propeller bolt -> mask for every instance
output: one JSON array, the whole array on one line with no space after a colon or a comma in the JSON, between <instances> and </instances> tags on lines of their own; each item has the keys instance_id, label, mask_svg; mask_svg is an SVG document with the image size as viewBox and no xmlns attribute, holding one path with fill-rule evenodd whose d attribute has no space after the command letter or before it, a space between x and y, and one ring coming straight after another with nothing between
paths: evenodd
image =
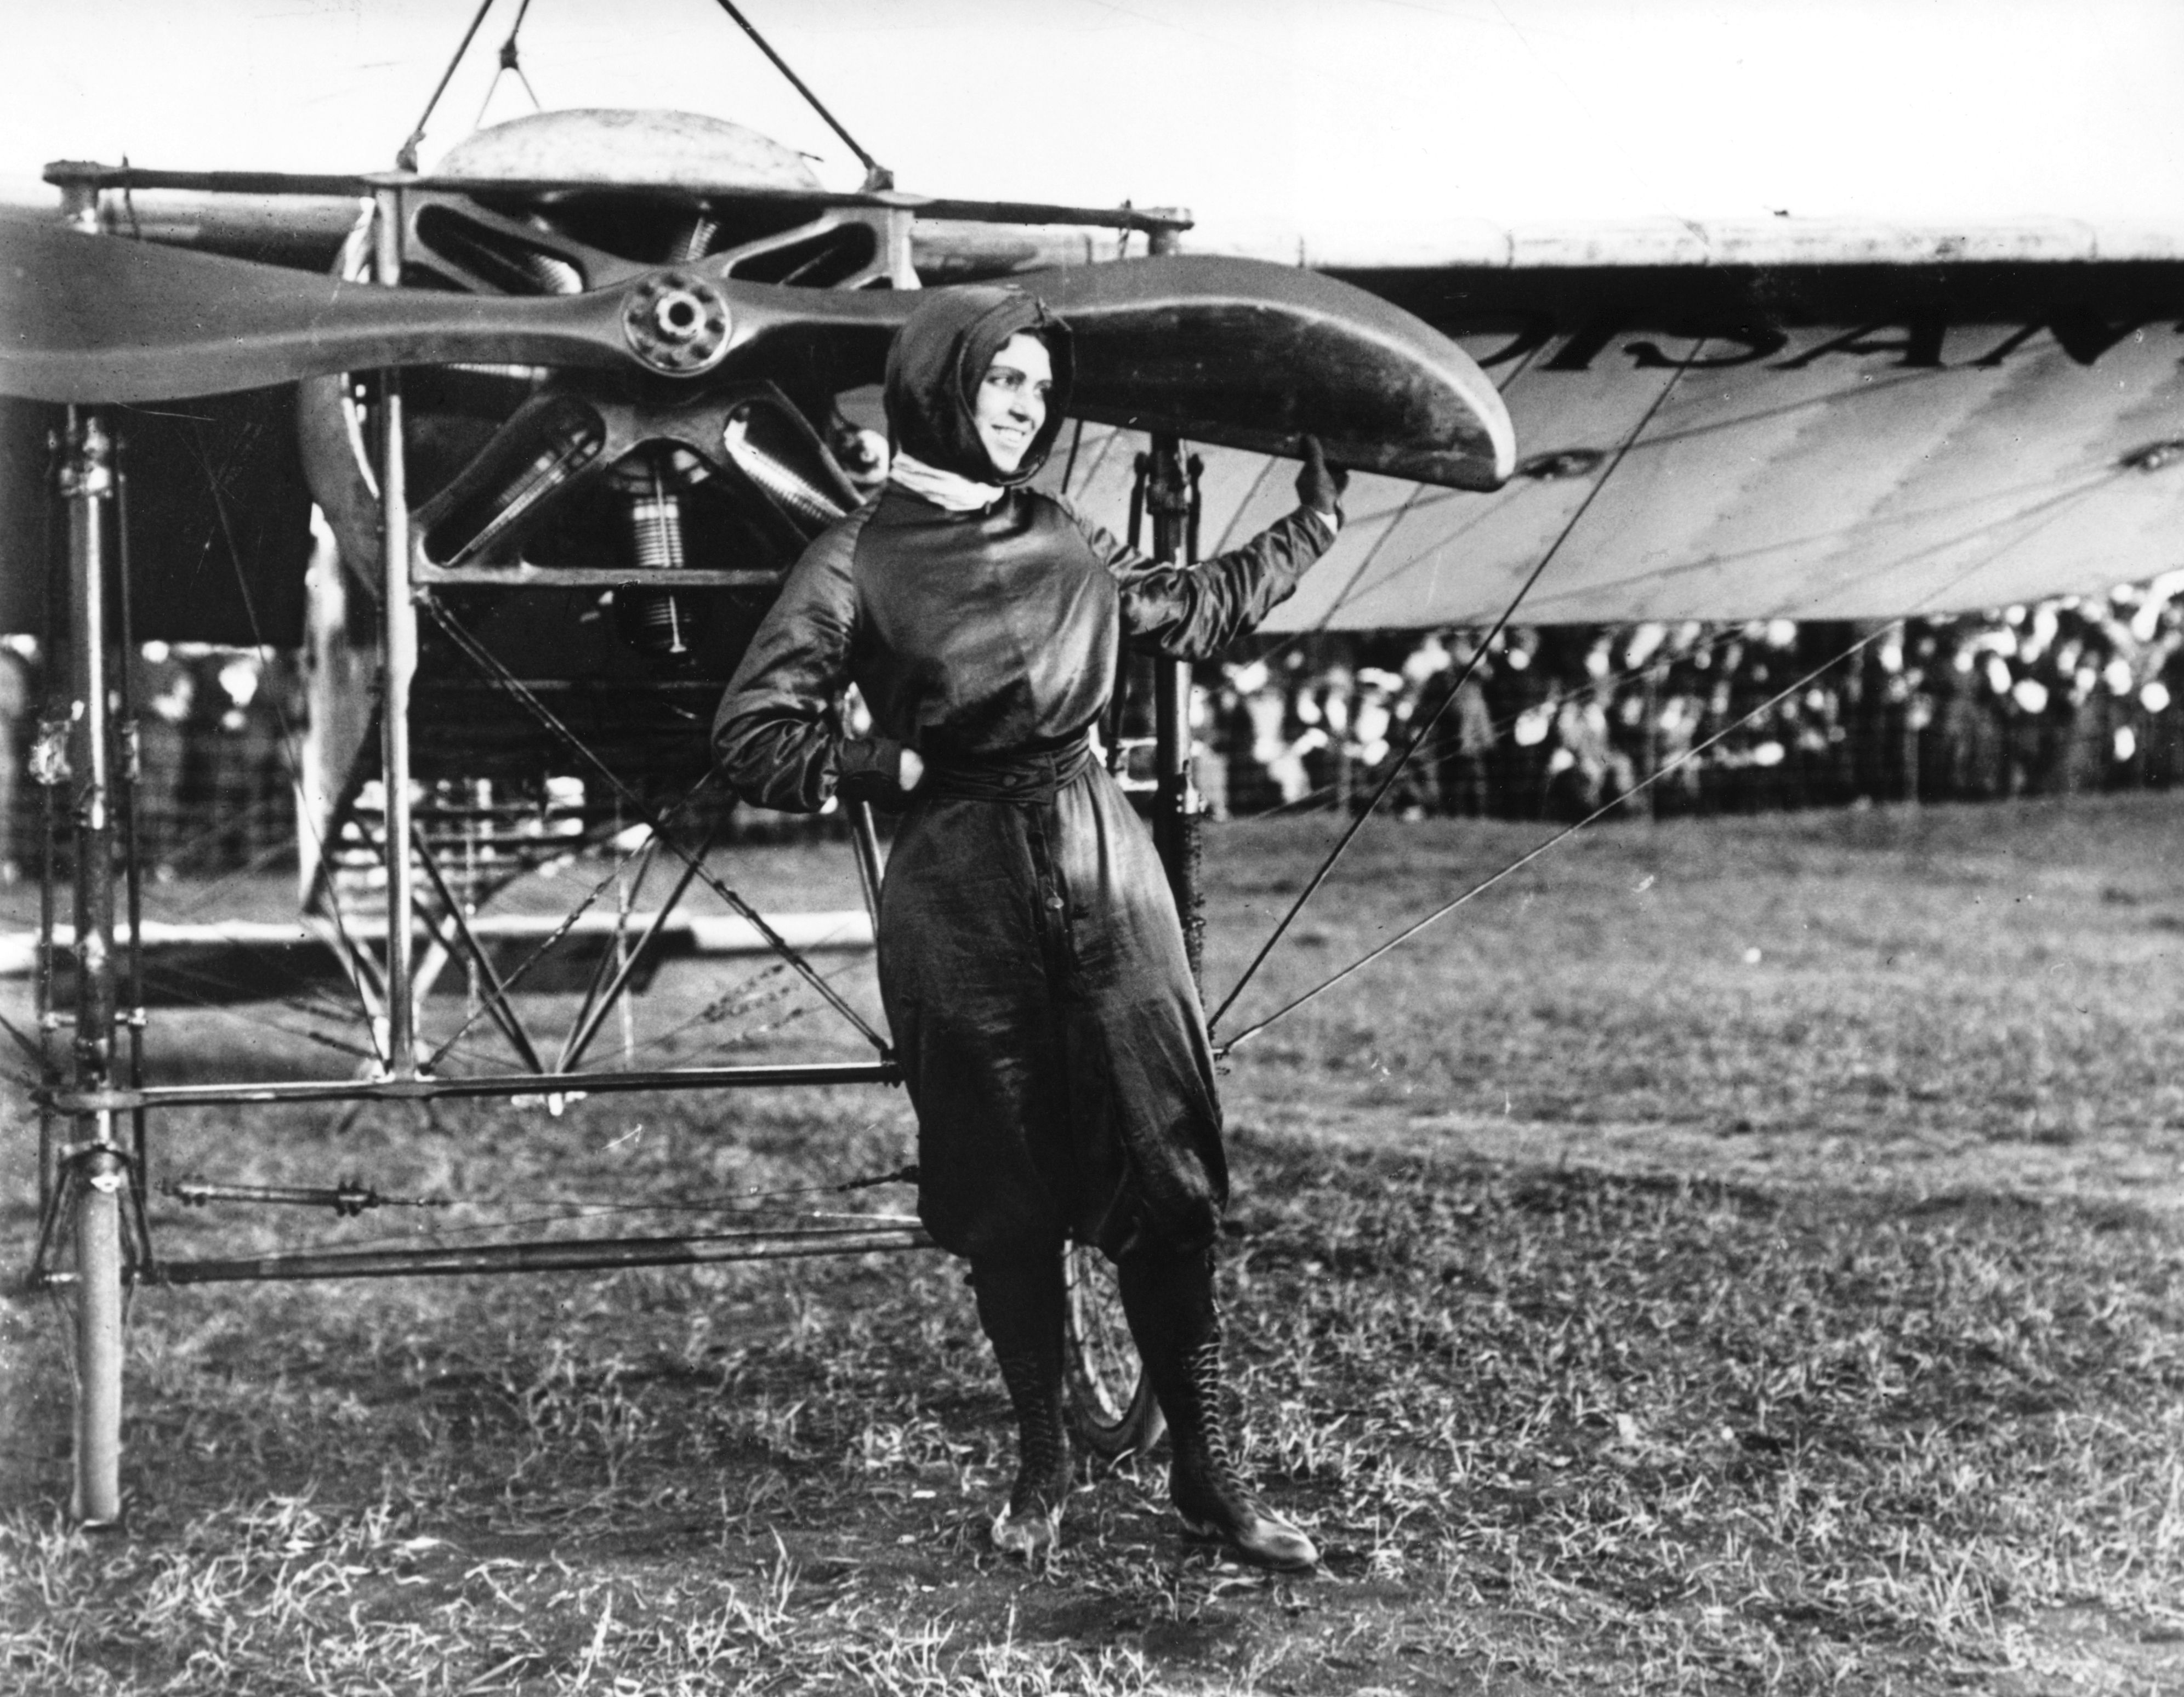
<instances>
[{"instance_id":1,"label":"propeller bolt","mask_svg":"<svg viewBox=\"0 0 2184 1697\"><path fill-rule=\"evenodd\" d=\"M645 365L666 376L695 376L717 364L727 350L730 322L727 303L721 292L706 279L687 272L663 270L639 280L632 288L622 314L625 337L632 350Z\"/></svg>"},{"instance_id":2,"label":"propeller bolt","mask_svg":"<svg viewBox=\"0 0 2184 1697\"><path fill-rule=\"evenodd\" d=\"M701 325L703 308L697 298L682 290L665 293L655 304L653 314L660 332L670 341L686 342L696 335Z\"/></svg>"}]
</instances>

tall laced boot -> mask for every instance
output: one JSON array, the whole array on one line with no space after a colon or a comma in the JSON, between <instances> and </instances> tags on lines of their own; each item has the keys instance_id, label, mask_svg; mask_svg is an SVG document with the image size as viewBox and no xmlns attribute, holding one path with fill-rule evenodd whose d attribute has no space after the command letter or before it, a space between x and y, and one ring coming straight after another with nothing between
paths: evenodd
<instances>
[{"instance_id":1,"label":"tall laced boot","mask_svg":"<svg viewBox=\"0 0 2184 1697\"><path fill-rule=\"evenodd\" d=\"M981 1324L994 1348L1018 1429L1018 1471L1007 1502L991 1525L995 1548L1038 1566L1060 1548L1060 1524L1072 1481L1071 1449L1063 1410L1062 1286L1059 1250L1045 1257L974 1258L972 1280Z\"/></svg>"},{"instance_id":2,"label":"tall laced boot","mask_svg":"<svg viewBox=\"0 0 2184 1697\"><path fill-rule=\"evenodd\" d=\"M1242 1482L1226 1420L1218 1318L1212 1298L1211 1260L1205 1253L1181 1255L1143 1251L1125 1257L1118 1266L1118 1280L1134 1337L1168 1425L1173 1449L1169 1495L1193 1533L1218 1540L1243 1561L1279 1571L1303 1571L1317 1565L1318 1550L1304 1531L1273 1511Z\"/></svg>"}]
</instances>

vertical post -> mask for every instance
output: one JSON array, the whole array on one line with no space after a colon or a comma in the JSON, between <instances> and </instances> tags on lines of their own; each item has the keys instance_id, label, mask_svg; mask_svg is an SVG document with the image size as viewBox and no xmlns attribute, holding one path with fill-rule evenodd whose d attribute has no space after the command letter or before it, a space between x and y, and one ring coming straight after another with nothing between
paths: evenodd
<instances>
[{"instance_id":1,"label":"vertical post","mask_svg":"<svg viewBox=\"0 0 2184 1697\"><path fill-rule=\"evenodd\" d=\"M72 1515L91 1528L112 1526L120 1519L120 1463L123 1366L123 1290L121 1190L127 1182L125 1160L111 1148L102 1147L81 1155L75 1215L76 1290L77 1417Z\"/></svg>"},{"instance_id":2,"label":"vertical post","mask_svg":"<svg viewBox=\"0 0 2184 1697\"><path fill-rule=\"evenodd\" d=\"M873 809L868 802L854 803L849 811L854 854L874 943L878 945L880 931L881 897L884 882L884 859ZM889 1040L889 1056L893 1057L891 1026L887 1032Z\"/></svg>"},{"instance_id":3,"label":"vertical post","mask_svg":"<svg viewBox=\"0 0 2184 1697\"><path fill-rule=\"evenodd\" d=\"M114 944L114 831L105 598L106 532L114 492L113 443L99 412L70 409L59 478L68 521L70 715L74 726L70 761L75 776L75 1020L72 1077L77 1093L103 1093L112 1082L117 999ZM121 1193L127 1182L127 1164L115 1144L114 1113L103 1110L77 1116L66 1163L71 1182L76 1267L76 1417L73 1513L88 1525L111 1524L120 1516L119 1470L122 1362Z\"/></svg>"},{"instance_id":4,"label":"vertical post","mask_svg":"<svg viewBox=\"0 0 2184 1697\"><path fill-rule=\"evenodd\" d=\"M1192 669L1188 661L1159 659L1154 667L1156 794L1153 832L1181 921L1193 978L1201 976L1204 925L1200 887L1199 798L1195 787L1190 715ZM1157 559L1187 563L1190 492L1178 440L1171 434L1154 436L1146 481L1145 506L1152 519L1153 554Z\"/></svg>"},{"instance_id":5,"label":"vertical post","mask_svg":"<svg viewBox=\"0 0 2184 1697\"><path fill-rule=\"evenodd\" d=\"M126 439L117 434L113 445L117 633L115 686L121 861L129 938L127 954L127 1004L121 1015L129 1032L128 1083L132 1089L143 1087L147 1019L143 965L142 750L136 680L140 658L136 646L129 520ZM141 1105L132 1109L130 1144L131 1210L141 1249L148 1260L152 1248L144 1200L149 1188L148 1113Z\"/></svg>"},{"instance_id":6,"label":"vertical post","mask_svg":"<svg viewBox=\"0 0 2184 1697\"><path fill-rule=\"evenodd\" d=\"M67 539L61 513L58 472L66 442L62 431L49 433L45 542L46 600L42 629L39 723L29 768L40 795L41 849L39 919L34 991L42 1086L51 1091L64 1083L64 1071L55 1049L63 1021L56 996L58 852L64 786L70 777L68 753L71 726L68 706L70 682L63 657L70 587ZM41 1221L46 1222L60 1203L63 1133L53 1110L42 1100L39 1109Z\"/></svg>"},{"instance_id":7,"label":"vertical post","mask_svg":"<svg viewBox=\"0 0 2184 1697\"><path fill-rule=\"evenodd\" d=\"M417 659L417 615L412 598L404 418L400 374L391 368L381 374L381 465L382 586L382 767L386 869L387 1055L395 1077L414 1077L416 1067L411 925L415 900L411 835L410 708ZM402 197L398 188L385 188L377 194L375 225L375 275L382 286L398 286L402 264Z\"/></svg>"},{"instance_id":8,"label":"vertical post","mask_svg":"<svg viewBox=\"0 0 2184 1697\"><path fill-rule=\"evenodd\" d=\"M1156 771L1154 837L1174 896L1194 980L1202 978L1204 923L1200 882L1199 799L1194 781L1190 722L1191 668L1188 662L1161 659L1155 664ZM1152 437L1150 459L1144 478L1145 507L1152 518L1152 552L1156 559L1171 562L1194 563L1193 492L1176 436L1162 432ZM1162 229L1149 236L1149 254L1157 255L1174 251L1175 232Z\"/></svg>"},{"instance_id":9,"label":"vertical post","mask_svg":"<svg viewBox=\"0 0 2184 1697\"><path fill-rule=\"evenodd\" d=\"M879 901L884 877L884 860L873 811L869 803L859 802L852 804L849 815L861 891L876 940L879 926Z\"/></svg>"}]
</instances>

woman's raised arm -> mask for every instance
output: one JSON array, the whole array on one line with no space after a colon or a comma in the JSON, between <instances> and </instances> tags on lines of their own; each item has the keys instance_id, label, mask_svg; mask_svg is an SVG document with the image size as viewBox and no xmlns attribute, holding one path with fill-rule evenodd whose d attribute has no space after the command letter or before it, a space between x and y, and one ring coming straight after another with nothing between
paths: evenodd
<instances>
[{"instance_id":1,"label":"woman's raised arm","mask_svg":"<svg viewBox=\"0 0 2184 1697\"><path fill-rule=\"evenodd\" d=\"M1307 437L1306 459L1297 479L1300 508L1239 548L1191 565L1156 563L1071 511L1083 533L1119 587L1124 628L1134 647L1183 660L1209 658L1251 631L1293 591L1306 569L1331 545L1341 526L1337 504L1348 478L1327 466L1317 443Z\"/></svg>"}]
</instances>

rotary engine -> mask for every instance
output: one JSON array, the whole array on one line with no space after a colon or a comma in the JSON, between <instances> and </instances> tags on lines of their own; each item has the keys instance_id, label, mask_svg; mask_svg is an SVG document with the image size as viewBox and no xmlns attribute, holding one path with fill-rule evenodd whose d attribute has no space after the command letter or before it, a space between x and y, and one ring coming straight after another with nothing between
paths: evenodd
<instances>
[{"instance_id":1,"label":"rotary engine","mask_svg":"<svg viewBox=\"0 0 2184 1697\"><path fill-rule=\"evenodd\" d=\"M837 379L821 342L772 381L694 386L727 350L730 313L716 279L842 291L914 286L904 222L886 209L783 205L764 192L819 188L801 157L741 126L677 113L568 112L541 114L481 132L450 153L437 175L465 180L462 193L424 188L410 194L400 287L482 294L571 295L641 278L622 307L622 331L641 369L634 376L532 366L465 365L413 370L403 386L415 571L452 617L628 782L655 790L684 787L704 768L710 713L774 588L809 540L857 503L865 437L837 411ZM377 594L379 531L376 379L354 376L306 381L298 398L304 465L343 569L315 573L313 629L320 674L354 676L373 621L354 602ZM415 754L420 777L542 780L568 766L566 750L428 622L417 682ZM360 720L326 751L337 768L369 766L372 739ZM338 263L348 281L370 276L367 230L360 223ZM354 791L356 777L334 770L327 787Z\"/></svg>"}]
</instances>

